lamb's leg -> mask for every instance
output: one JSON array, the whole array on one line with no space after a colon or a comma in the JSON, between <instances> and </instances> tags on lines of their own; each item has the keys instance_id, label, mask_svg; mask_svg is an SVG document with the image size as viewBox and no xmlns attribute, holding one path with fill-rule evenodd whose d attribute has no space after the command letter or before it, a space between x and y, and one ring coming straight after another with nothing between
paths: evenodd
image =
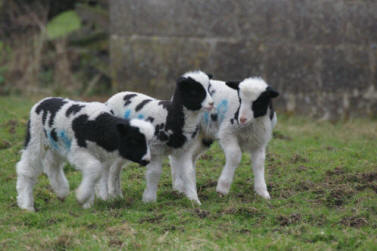
<instances>
[{"instance_id":1,"label":"lamb's leg","mask_svg":"<svg viewBox=\"0 0 377 251\"><path fill-rule=\"evenodd\" d=\"M183 153L177 153L170 155L171 163L174 167L176 172L179 173L180 181L182 185L182 189L186 196L191 200L195 202L200 205L202 205L201 204L198 198L196 186L195 165L194 167L192 152L188 151L186 153L186 151Z\"/></svg>"},{"instance_id":2,"label":"lamb's leg","mask_svg":"<svg viewBox=\"0 0 377 251\"><path fill-rule=\"evenodd\" d=\"M183 168L180 168L181 160L169 156L170 163L172 175L172 178L173 190L183 193L184 191L184 184L182 180L182 174L181 172ZM191 162L195 169L195 165L196 161L200 155L208 149L208 147L205 147L202 143L200 139L198 139L187 152L191 152ZM195 181L195 185L196 183L196 179L195 172L191 173L195 176L191 178Z\"/></svg>"},{"instance_id":3,"label":"lamb's leg","mask_svg":"<svg viewBox=\"0 0 377 251\"><path fill-rule=\"evenodd\" d=\"M110 164L108 163L104 164L103 165L103 169L102 174L95 188L95 191L96 197L104 201L106 201L109 197L108 188L108 184L109 174Z\"/></svg>"},{"instance_id":4,"label":"lamb's leg","mask_svg":"<svg viewBox=\"0 0 377 251\"><path fill-rule=\"evenodd\" d=\"M43 160L44 171L48 177L52 188L57 195L57 196L60 200L64 200L69 193L69 184L65 176L63 168L64 168L64 163L60 156L50 150L48 150Z\"/></svg>"},{"instance_id":5,"label":"lamb's leg","mask_svg":"<svg viewBox=\"0 0 377 251\"><path fill-rule=\"evenodd\" d=\"M122 162L121 160L117 160L111 165L109 173L108 182L108 187L109 197L112 198L123 198L121 187L121 182L120 184L121 178Z\"/></svg>"},{"instance_id":6,"label":"lamb's leg","mask_svg":"<svg viewBox=\"0 0 377 251\"><path fill-rule=\"evenodd\" d=\"M264 168L265 158L265 147L262 148L252 152L251 154L252 162L252 166L254 174L254 186L256 193L266 199L270 199L270 196L267 190L267 187L265 181L264 172L265 166Z\"/></svg>"},{"instance_id":7,"label":"lamb's leg","mask_svg":"<svg viewBox=\"0 0 377 251\"><path fill-rule=\"evenodd\" d=\"M42 164L40 160L41 158L40 147L36 147L35 144L29 144L28 148L23 151L20 161L16 164L17 179L17 183L16 187L18 195L17 198L17 203L20 208L25 209L29 211L35 211L34 206L33 192L33 188L37 180L38 176L42 173L43 169Z\"/></svg>"},{"instance_id":8,"label":"lamb's leg","mask_svg":"<svg viewBox=\"0 0 377 251\"><path fill-rule=\"evenodd\" d=\"M162 170L162 167L161 158L156 156L152 156L152 160L151 161L147 166L146 176L146 180L147 186L143 194L143 201L146 202L155 202L157 198L157 190Z\"/></svg>"},{"instance_id":9,"label":"lamb's leg","mask_svg":"<svg viewBox=\"0 0 377 251\"><path fill-rule=\"evenodd\" d=\"M172 181L173 190L179 192L179 193L183 193L184 191L184 187L180 172L180 164L181 163L177 162L176 158L169 156L170 165L171 169Z\"/></svg>"},{"instance_id":10,"label":"lamb's leg","mask_svg":"<svg viewBox=\"0 0 377 251\"><path fill-rule=\"evenodd\" d=\"M224 195L228 194L233 180L235 170L238 166L241 160L242 156L242 152L238 143L237 139L234 137L227 137L229 138L224 138L220 139L220 143L224 151L226 159L226 163L223 169L217 185L216 191Z\"/></svg>"},{"instance_id":11,"label":"lamb's leg","mask_svg":"<svg viewBox=\"0 0 377 251\"><path fill-rule=\"evenodd\" d=\"M80 150L76 150L75 152L69 155L69 162L75 166L82 172L82 180L79 186L76 191L76 197L79 203L82 204L83 208L89 208L93 205L94 201L94 189L102 174L103 169L100 161L90 154L88 152Z\"/></svg>"},{"instance_id":12,"label":"lamb's leg","mask_svg":"<svg viewBox=\"0 0 377 251\"><path fill-rule=\"evenodd\" d=\"M187 158L182 158L182 170L183 172L182 179L184 186L184 192L187 197L192 201L196 202L198 205L202 205L198 197L196 183L196 174L195 165L191 154L187 154L189 155L185 157Z\"/></svg>"}]
</instances>

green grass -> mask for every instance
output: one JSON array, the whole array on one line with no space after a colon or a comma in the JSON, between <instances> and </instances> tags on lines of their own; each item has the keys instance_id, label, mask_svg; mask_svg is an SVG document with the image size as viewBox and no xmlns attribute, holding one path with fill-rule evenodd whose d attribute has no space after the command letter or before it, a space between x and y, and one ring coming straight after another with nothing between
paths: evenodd
<instances>
[{"instance_id":1,"label":"green grass","mask_svg":"<svg viewBox=\"0 0 377 251\"><path fill-rule=\"evenodd\" d=\"M19 152L23 144L28 113L33 101L26 98L13 98L0 97L0 249L9 250L89 250L118 249L205 250L228 249L316 250L320 249L361 250L377 250L377 122L370 120L358 120L341 123L318 122L304 118L280 116L275 135L269 146L266 164L266 179L272 199L268 202L255 195L249 157L245 155L238 169L229 195L221 198L214 190L224 162L224 157L218 145L214 145L197 163L198 188L202 206L198 208L181 195L172 191L170 171L166 161L159 188L157 203L145 204L141 202L142 193L145 186L144 175L145 168L133 165L122 172L122 186L125 199L107 202L97 201L91 210L81 209L73 193L80 181L80 173L69 166L65 169L72 190L65 202L59 201L52 191L45 176L41 176L34 190L36 213L29 213L19 209L16 204L16 180L15 165L20 156Z\"/></svg>"}]
</instances>

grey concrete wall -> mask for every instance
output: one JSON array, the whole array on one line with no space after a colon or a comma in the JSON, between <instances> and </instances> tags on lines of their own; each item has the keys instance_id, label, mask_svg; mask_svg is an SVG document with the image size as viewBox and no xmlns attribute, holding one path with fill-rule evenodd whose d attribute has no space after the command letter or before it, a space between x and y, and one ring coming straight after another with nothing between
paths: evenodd
<instances>
[{"instance_id":1,"label":"grey concrete wall","mask_svg":"<svg viewBox=\"0 0 377 251\"><path fill-rule=\"evenodd\" d=\"M366 0L191 0L110 0L111 34L111 56L115 90L136 90L161 98L169 98L173 91L176 78L186 70L201 69L214 74L217 79L231 80L240 79L253 75L258 75L263 77L282 94L276 105L278 110L332 119L351 116L377 116L377 1Z\"/></svg>"}]
</instances>

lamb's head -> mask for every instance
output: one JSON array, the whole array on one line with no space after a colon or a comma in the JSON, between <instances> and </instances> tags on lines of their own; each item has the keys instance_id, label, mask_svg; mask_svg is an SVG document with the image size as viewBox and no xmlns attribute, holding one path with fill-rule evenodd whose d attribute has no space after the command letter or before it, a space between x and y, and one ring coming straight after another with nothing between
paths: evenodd
<instances>
[{"instance_id":1,"label":"lamb's head","mask_svg":"<svg viewBox=\"0 0 377 251\"><path fill-rule=\"evenodd\" d=\"M212 110L214 103L211 97L208 92L208 88L211 76L201 71L194 71L192 72L188 72L181 76L177 81L176 89L174 97L175 100L178 101L186 108L193 111L198 111L203 109Z\"/></svg>"},{"instance_id":2,"label":"lamb's head","mask_svg":"<svg viewBox=\"0 0 377 251\"><path fill-rule=\"evenodd\" d=\"M271 104L271 99L276 97L280 94L271 88L262 78L252 77L253 78L248 78L242 81L230 81L226 82L226 85L238 91L238 95L240 102L240 104L237 121L238 119L239 124L244 125L253 122L257 118L266 115L268 108Z\"/></svg>"},{"instance_id":3,"label":"lamb's head","mask_svg":"<svg viewBox=\"0 0 377 251\"><path fill-rule=\"evenodd\" d=\"M136 119L129 120L131 121L124 120L124 122L117 124L117 129L119 133L119 152L121 156L125 158L143 165L149 164L151 157L149 142L153 138L154 132L154 128L152 124L148 122L142 120Z\"/></svg>"}]
</instances>

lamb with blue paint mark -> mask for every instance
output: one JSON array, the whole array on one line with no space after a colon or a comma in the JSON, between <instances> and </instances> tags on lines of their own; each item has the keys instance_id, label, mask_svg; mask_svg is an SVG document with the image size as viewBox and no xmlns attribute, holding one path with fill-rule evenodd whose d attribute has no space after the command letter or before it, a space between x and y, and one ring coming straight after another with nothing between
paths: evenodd
<instances>
[{"instance_id":1,"label":"lamb with blue paint mark","mask_svg":"<svg viewBox=\"0 0 377 251\"><path fill-rule=\"evenodd\" d=\"M175 91L171 100L167 101L159 100L143 94L134 92L123 92L116 94L109 99L106 103L114 112L117 116L125 118L141 118L152 123L155 128L155 136L151 142L151 162L147 167L146 176L147 186L142 197L144 202L151 202L156 201L157 195L157 188L162 170L162 157L170 154L178 168L189 174L182 178L186 185L182 189L188 198L200 204L197 194L195 184L190 184L190 180L185 180L185 177L191 177L195 169L191 165L191 161L185 159L187 151L197 134L199 127L200 120L205 109L212 109L213 102L207 90L209 85L209 77L206 73L199 71L195 71L186 73L177 80ZM103 179L108 181L108 192L111 197L122 197L120 185L120 180L121 162L116 162L111 168L108 177L104 174Z\"/></svg>"},{"instance_id":2,"label":"lamb with blue paint mark","mask_svg":"<svg viewBox=\"0 0 377 251\"><path fill-rule=\"evenodd\" d=\"M218 139L226 157L226 163L223 169L217 185L216 191L222 194L228 194L233 178L235 170L238 166L241 160L242 152L247 152L251 154L252 166L254 173L254 186L256 193L266 199L270 198L265 181L264 172L264 165L267 145L272 136L272 131L277 121L277 118L272 106L272 99L277 97L279 93L274 90L261 78L255 77L240 81L232 81L226 82L215 80L210 80L209 91L214 101L215 107L213 113L205 113L201 122L199 136L192 145L192 149L187 151L190 156L192 162L194 163L198 156L208 148L215 139ZM171 160L171 166L173 175L173 188L181 192L183 191L184 182L182 178L185 174L180 172L179 165ZM195 176L191 176L192 184L195 180Z\"/></svg>"},{"instance_id":3,"label":"lamb with blue paint mark","mask_svg":"<svg viewBox=\"0 0 377 251\"><path fill-rule=\"evenodd\" d=\"M154 135L154 128L150 123L139 120L126 120L114 116L110 108L104 104L96 102L86 103L60 98L45 98L33 106L31 110L27 128L27 134L24 148L20 161L16 164L17 174L17 202L19 207L34 212L33 188L42 170L46 173L53 189L60 199L64 199L69 194L69 185L63 171L63 165L66 160L82 172L82 181L76 192L77 199L85 208L89 208L94 202L94 187L105 168L116 160L130 160L145 165L150 161L150 151L148 143Z\"/></svg>"}]
</instances>

